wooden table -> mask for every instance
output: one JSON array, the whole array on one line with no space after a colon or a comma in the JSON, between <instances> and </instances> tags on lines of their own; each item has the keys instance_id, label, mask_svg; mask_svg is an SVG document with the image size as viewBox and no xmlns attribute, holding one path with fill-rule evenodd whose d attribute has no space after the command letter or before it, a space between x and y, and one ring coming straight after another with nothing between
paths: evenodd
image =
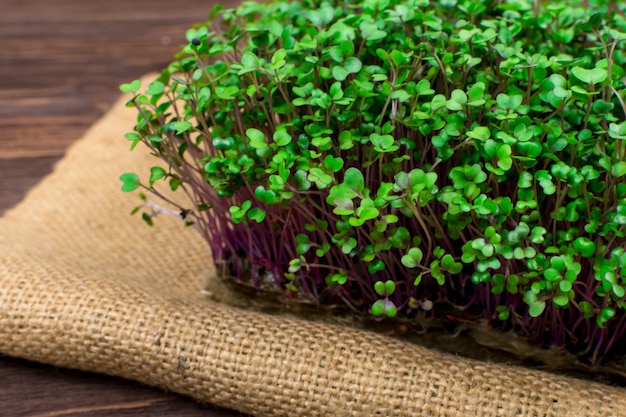
<instances>
[{"instance_id":1,"label":"wooden table","mask_svg":"<svg viewBox=\"0 0 626 417\"><path fill-rule=\"evenodd\" d=\"M184 40L185 31L194 23L206 19L214 1L174 0L68 0L55 2L43 0L0 0L0 214L19 201L29 189L51 170L54 163L60 159L68 145L79 138L89 126L102 116L119 95L118 84L137 78L145 73L161 69L172 57ZM235 416L240 414L197 403L192 400L120 379L61 369L0 356L0 415L10 417L20 416L43 417L70 416L175 416L179 417L212 416Z\"/></svg>"}]
</instances>

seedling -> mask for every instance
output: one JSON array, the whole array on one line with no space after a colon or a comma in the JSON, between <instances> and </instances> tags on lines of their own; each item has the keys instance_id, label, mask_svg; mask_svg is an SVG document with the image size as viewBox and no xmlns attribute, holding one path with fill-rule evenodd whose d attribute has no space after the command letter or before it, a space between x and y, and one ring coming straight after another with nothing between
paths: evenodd
<instances>
[{"instance_id":1,"label":"seedling","mask_svg":"<svg viewBox=\"0 0 626 417\"><path fill-rule=\"evenodd\" d=\"M156 188L162 182L191 196L191 204L177 207L206 239L217 263L230 262L233 277L250 276L259 287L262 276L271 276L278 291L301 292L328 306L348 304L368 315L411 319L416 312L437 317L453 305L479 309L495 328L512 329L540 344L564 346L596 363L610 354L624 354L626 335L626 183L626 71L626 17L600 2L550 2L540 7L526 0L370 0L362 1L278 1L267 4L248 2L233 10L215 10L209 22L188 31L188 42L172 64L142 93L137 81L121 86L138 112L136 130L126 136L134 146L141 142L166 163L166 168L153 167L145 183L135 173L121 176L124 192L139 188L162 197Z\"/></svg>"}]
</instances>

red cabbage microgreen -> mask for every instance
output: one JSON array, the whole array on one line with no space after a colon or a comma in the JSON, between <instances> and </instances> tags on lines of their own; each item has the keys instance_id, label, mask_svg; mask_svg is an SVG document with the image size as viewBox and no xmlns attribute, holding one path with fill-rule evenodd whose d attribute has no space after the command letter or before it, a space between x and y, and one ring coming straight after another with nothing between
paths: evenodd
<instances>
[{"instance_id":1,"label":"red cabbage microgreen","mask_svg":"<svg viewBox=\"0 0 626 417\"><path fill-rule=\"evenodd\" d=\"M538 343L564 347L595 363L612 354L625 355L626 337L626 101L626 17L612 5L609 11L601 1L540 3L523 0L357 0L353 1L277 1L266 4L248 2L235 9L214 11L209 22L188 31L188 42L172 64L141 94L138 81L120 86L138 112L136 130L126 136L134 148L140 141L167 164L167 169L153 167L145 184L134 174L121 175L124 192L139 188L165 198L154 186L162 182L189 195L191 205L177 206L178 213L205 237L216 263L236 278L250 277L258 289L270 284L284 293L302 293L327 306L346 305L373 316L412 318L419 314L440 317L456 305L478 312L496 328L515 331ZM151 223L155 208L149 207L143 218Z\"/></svg>"}]
</instances>

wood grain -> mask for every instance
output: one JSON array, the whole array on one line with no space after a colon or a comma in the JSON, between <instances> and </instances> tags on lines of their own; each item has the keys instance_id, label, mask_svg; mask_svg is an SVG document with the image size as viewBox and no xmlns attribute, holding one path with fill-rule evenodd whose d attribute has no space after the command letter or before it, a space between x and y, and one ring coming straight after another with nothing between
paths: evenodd
<instances>
[{"instance_id":1,"label":"wood grain","mask_svg":"<svg viewBox=\"0 0 626 417\"><path fill-rule=\"evenodd\" d=\"M0 415L10 417L16 416L33 417L97 417L130 416L134 417L145 416L215 417L238 416L242 414L218 409L210 405L203 405L187 399L129 381L93 374L75 371L57 369L53 367L0 356Z\"/></svg>"},{"instance_id":2,"label":"wood grain","mask_svg":"<svg viewBox=\"0 0 626 417\"><path fill-rule=\"evenodd\" d=\"M80 138L87 128L102 116L119 95L118 85L160 68L167 64L183 42L186 29L205 18L214 5L212 1L182 0L64 0L0 0L0 214L21 200L27 191L49 172L71 143ZM61 416L154 416L211 417L240 415L132 382L104 376L61 369L0 356L0 416L56 417Z\"/></svg>"}]
</instances>

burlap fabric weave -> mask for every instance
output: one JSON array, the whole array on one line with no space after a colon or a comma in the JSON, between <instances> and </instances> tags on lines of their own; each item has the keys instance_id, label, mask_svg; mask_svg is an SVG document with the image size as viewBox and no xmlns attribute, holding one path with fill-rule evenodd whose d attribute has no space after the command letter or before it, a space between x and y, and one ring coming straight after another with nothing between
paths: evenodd
<instances>
[{"instance_id":1,"label":"burlap fabric weave","mask_svg":"<svg viewBox=\"0 0 626 417\"><path fill-rule=\"evenodd\" d=\"M50 175L19 205L0 219L0 353L61 366L121 376L189 395L199 400L261 416L626 416L626 390L527 369L462 359L364 331L241 310L207 299L201 292L203 280L211 273L210 258L203 242L192 229L185 229L176 218L161 217L156 228L147 228L138 217L128 216L138 198L120 193L118 176L125 171L136 171L154 162L139 151L130 152L123 136L134 124L134 111L125 108L123 99L78 142Z\"/></svg>"}]
</instances>

